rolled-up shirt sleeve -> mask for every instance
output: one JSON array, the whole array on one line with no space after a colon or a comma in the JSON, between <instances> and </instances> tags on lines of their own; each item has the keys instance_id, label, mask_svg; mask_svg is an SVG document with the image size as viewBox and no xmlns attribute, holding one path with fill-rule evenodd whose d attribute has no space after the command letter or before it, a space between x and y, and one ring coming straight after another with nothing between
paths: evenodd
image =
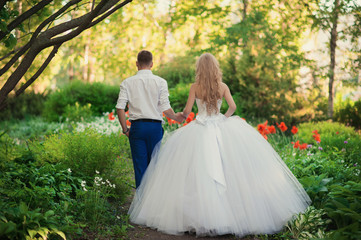
<instances>
[{"instance_id":1,"label":"rolled-up shirt sleeve","mask_svg":"<svg viewBox=\"0 0 361 240\"><path fill-rule=\"evenodd\" d=\"M159 107L162 112L171 108L169 100L169 95L167 83L165 80L161 85L160 90Z\"/></svg>"},{"instance_id":2,"label":"rolled-up shirt sleeve","mask_svg":"<svg viewBox=\"0 0 361 240\"><path fill-rule=\"evenodd\" d=\"M124 80L120 86L120 90L116 106L115 105L116 109L125 109L127 103L129 99L128 98L127 90L125 84Z\"/></svg>"}]
</instances>

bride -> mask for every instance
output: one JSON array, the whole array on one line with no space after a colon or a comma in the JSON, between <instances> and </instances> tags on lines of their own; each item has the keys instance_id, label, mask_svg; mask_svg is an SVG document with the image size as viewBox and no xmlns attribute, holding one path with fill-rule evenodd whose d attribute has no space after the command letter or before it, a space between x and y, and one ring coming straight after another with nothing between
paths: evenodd
<instances>
[{"instance_id":1,"label":"bride","mask_svg":"<svg viewBox=\"0 0 361 240\"><path fill-rule=\"evenodd\" d=\"M187 103L183 113L185 118L190 112L195 101L198 107L198 114L195 121L171 133L157 150L153 154L152 160L135 195L129 211L131 222L148 226L169 234L179 235L185 232L194 232L199 236L212 235L234 234L241 237L250 234L270 234L280 231L283 227L294 215L304 211L311 202L303 188L272 147L255 129L237 116L230 116L235 112L236 107L227 85L222 82L222 74L217 61L209 52L200 56L196 64L196 81L191 87ZM221 99L225 99L229 106L228 110L224 115L220 113Z\"/></svg>"}]
</instances>

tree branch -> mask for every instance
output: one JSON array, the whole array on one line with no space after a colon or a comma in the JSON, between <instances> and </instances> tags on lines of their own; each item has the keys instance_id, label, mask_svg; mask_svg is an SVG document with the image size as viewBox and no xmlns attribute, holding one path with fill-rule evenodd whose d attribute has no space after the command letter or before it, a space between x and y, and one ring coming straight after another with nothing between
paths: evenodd
<instances>
[{"instance_id":1,"label":"tree branch","mask_svg":"<svg viewBox=\"0 0 361 240\"><path fill-rule=\"evenodd\" d=\"M75 37L88 28L95 25L114 12L128 3L132 2L132 0L126 0L120 4L116 5L120 0L101 0L99 4L94 9L80 17L58 25L46 30L40 34L41 30L58 16L67 10L71 6L81 1L82 0L72 0L48 18L38 26L28 43L23 46L17 53L0 71L0 75L4 74L19 58L21 56L26 52L24 58L7 80L0 90L0 109L4 106L7 96L14 89L21 79L26 73L38 54L44 49L51 46L55 46L52 51L39 69L16 93L16 96L20 94L38 78L55 55L59 47L65 42ZM77 28L75 30L65 35L51 39L53 37L73 28ZM93 21L96 17L97 19Z\"/></svg>"},{"instance_id":2,"label":"tree branch","mask_svg":"<svg viewBox=\"0 0 361 240\"><path fill-rule=\"evenodd\" d=\"M129 3L133 1L131 0L125 0L125 1L112 8L112 9L105 13L101 16L99 17L88 26L88 28L92 27L102 21L106 18L112 14L116 11L124 6Z\"/></svg>"},{"instance_id":3,"label":"tree branch","mask_svg":"<svg viewBox=\"0 0 361 240\"><path fill-rule=\"evenodd\" d=\"M45 69L49 64L56 54L61 44L54 46L51 52L40 68L38 70L29 80L16 91L15 96L18 96L25 91L25 89L31 85L40 75Z\"/></svg>"},{"instance_id":4,"label":"tree branch","mask_svg":"<svg viewBox=\"0 0 361 240\"><path fill-rule=\"evenodd\" d=\"M49 17L43 22L40 24L33 34L31 38L28 43L23 46L19 51L4 67L0 69L0 76L2 76L27 50L31 47L41 31L48 23L52 21L58 16L64 12L71 6L81 1L82 0L72 0L65 5L55 13Z\"/></svg>"},{"instance_id":5,"label":"tree branch","mask_svg":"<svg viewBox=\"0 0 361 240\"><path fill-rule=\"evenodd\" d=\"M58 37L50 40L48 44L43 44L47 47L52 45L56 45L62 43L71 39L75 37L85 30L89 24L98 14L109 0L102 0L95 8L94 10L93 10L89 13L85 15L86 17L82 23L74 30L68 34L63 36Z\"/></svg>"},{"instance_id":6,"label":"tree branch","mask_svg":"<svg viewBox=\"0 0 361 240\"><path fill-rule=\"evenodd\" d=\"M17 27L24 21L40 10L53 1L54 0L43 0L31 8L27 11L20 15L16 18L10 23L8 24L7 29L8 31L6 32L0 31L0 40L4 38L7 34Z\"/></svg>"},{"instance_id":7,"label":"tree branch","mask_svg":"<svg viewBox=\"0 0 361 240\"><path fill-rule=\"evenodd\" d=\"M64 32L68 31L77 27L83 23L91 13L92 11L80 17L71 20L60 24L49 29L43 33L46 37L47 38L51 39L51 38ZM110 8L120 1L121 0L108 0L106 4L101 10L98 14L99 15L105 12Z\"/></svg>"}]
</instances>

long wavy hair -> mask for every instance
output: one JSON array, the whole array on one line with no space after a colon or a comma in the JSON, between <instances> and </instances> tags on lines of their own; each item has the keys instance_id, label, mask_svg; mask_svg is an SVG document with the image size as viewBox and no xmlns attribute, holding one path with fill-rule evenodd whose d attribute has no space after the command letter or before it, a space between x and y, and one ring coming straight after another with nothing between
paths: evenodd
<instances>
[{"instance_id":1,"label":"long wavy hair","mask_svg":"<svg viewBox=\"0 0 361 240\"><path fill-rule=\"evenodd\" d=\"M196 63L196 83L199 87L197 93L197 97L201 99L202 101L206 103L207 111L210 115L213 112L218 112L217 102L221 97L220 95L219 86L222 81L222 73L220 69L219 64L215 57L209 53L203 53L199 58Z\"/></svg>"}]
</instances>

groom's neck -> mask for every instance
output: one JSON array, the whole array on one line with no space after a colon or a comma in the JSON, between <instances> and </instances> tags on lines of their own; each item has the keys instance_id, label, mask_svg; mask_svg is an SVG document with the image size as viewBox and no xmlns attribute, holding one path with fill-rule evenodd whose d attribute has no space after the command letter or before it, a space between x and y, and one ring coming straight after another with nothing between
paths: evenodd
<instances>
[{"instance_id":1,"label":"groom's neck","mask_svg":"<svg viewBox=\"0 0 361 240\"><path fill-rule=\"evenodd\" d=\"M141 70L151 70L151 67L138 67L138 71Z\"/></svg>"}]
</instances>

